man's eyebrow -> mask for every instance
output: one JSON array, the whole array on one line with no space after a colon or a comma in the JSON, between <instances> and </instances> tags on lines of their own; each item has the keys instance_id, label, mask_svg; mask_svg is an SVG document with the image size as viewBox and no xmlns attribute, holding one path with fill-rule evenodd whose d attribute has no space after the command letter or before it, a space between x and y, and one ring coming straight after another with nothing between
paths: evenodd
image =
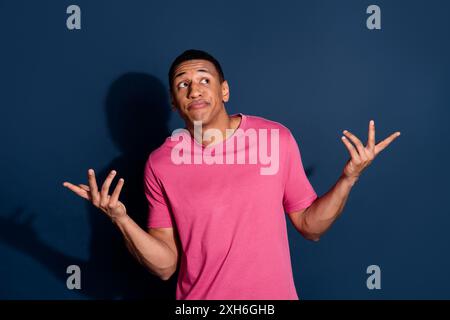
<instances>
[{"instance_id":1,"label":"man's eyebrow","mask_svg":"<svg viewBox=\"0 0 450 320\"><path fill-rule=\"evenodd\" d=\"M203 72L211 74L207 68L199 68L201 69L197 69L196 71L201 72ZM182 73L178 73L174 78L175 79L180 76L181 76L187 72L180 72Z\"/></svg>"}]
</instances>

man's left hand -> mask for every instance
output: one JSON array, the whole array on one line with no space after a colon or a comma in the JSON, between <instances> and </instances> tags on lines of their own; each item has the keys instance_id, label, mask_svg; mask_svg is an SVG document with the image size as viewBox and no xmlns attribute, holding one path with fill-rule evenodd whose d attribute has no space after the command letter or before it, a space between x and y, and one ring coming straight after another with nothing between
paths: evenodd
<instances>
[{"instance_id":1,"label":"man's left hand","mask_svg":"<svg viewBox=\"0 0 450 320\"><path fill-rule=\"evenodd\" d=\"M396 132L377 144L375 144L375 125L373 120L369 121L368 139L365 147L358 138L350 132L346 130L343 131L344 135L341 139L349 152L351 157L346 164L344 168L343 173L346 177L355 181L357 180L365 168L370 165L377 155L383 150L399 136L400 136L400 132Z\"/></svg>"}]
</instances>

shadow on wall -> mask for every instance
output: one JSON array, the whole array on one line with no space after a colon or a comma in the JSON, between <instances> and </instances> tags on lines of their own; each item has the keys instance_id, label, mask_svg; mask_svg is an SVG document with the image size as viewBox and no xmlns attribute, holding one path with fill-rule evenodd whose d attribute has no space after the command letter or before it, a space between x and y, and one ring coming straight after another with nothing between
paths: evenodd
<instances>
[{"instance_id":1,"label":"shadow on wall","mask_svg":"<svg viewBox=\"0 0 450 320\"><path fill-rule=\"evenodd\" d=\"M19 250L28 254L44 265L59 279L65 284L67 278L66 267L73 264L80 265L82 273L82 288L80 292L88 298L101 299L124 299L163 298L174 299L178 272L168 281L164 281L151 274L135 260L127 250L121 234L105 215L98 209L86 201L91 229L90 253L87 261L65 255L42 242L32 227L32 218L19 222L22 209L18 209L11 218L0 218L0 239ZM169 134L168 124L171 112L166 88L158 79L150 75L141 73L126 73L114 81L110 87L105 102L105 111L110 134L121 154L106 167L96 171L97 179L100 188L107 175L112 169L117 170L119 176L126 180L120 199L126 205L128 214L145 230L147 217L147 204L143 187L144 166L150 152L160 146ZM111 193L118 179L117 177L110 189ZM87 179L79 183L87 183Z\"/></svg>"}]
</instances>

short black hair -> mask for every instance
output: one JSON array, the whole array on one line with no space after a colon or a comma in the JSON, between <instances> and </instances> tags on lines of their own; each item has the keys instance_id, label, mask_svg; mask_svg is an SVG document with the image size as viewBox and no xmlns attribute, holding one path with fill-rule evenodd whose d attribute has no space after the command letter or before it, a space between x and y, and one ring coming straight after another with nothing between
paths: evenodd
<instances>
[{"instance_id":1,"label":"short black hair","mask_svg":"<svg viewBox=\"0 0 450 320\"><path fill-rule=\"evenodd\" d=\"M225 79L223 71L220 64L213 56L206 52L201 50L194 49L190 49L183 52L183 53L176 57L171 66L168 74L170 91L172 91L172 80L173 82L175 68L180 64L186 61L199 59L204 60L210 61L215 67L219 75L220 82L222 83Z\"/></svg>"}]
</instances>

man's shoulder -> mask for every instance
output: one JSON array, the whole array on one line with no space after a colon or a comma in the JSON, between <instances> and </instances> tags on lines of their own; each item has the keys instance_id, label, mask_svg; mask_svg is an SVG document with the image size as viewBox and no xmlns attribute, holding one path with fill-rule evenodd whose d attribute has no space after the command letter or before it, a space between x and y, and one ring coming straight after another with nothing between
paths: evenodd
<instances>
[{"instance_id":1,"label":"man's shoulder","mask_svg":"<svg viewBox=\"0 0 450 320\"><path fill-rule=\"evenodd\" d=\"M160 146L149 153L147 159L146 166L149 166L153 168L153 170L157 167L164 164L168 160L166 159L170 159L171 147L173 143L170 136L168 136Z\"/></svg>"},{"instance_id":2,"label":"man's shoulder","mask_svg":"<svg viewBox=\"0 0 450 320\"><path fill-rule=\"evenodd\" d=\"M247 121L246 126L247 128L262 129L267 129L271 130L274 129L278 129L279 133L280 133L280 137L287 137L290 133L290 131L288 127L281 123L277 121L266 118L261 116L253 115L246 115Z\"/></svg>"}]
</instances>

